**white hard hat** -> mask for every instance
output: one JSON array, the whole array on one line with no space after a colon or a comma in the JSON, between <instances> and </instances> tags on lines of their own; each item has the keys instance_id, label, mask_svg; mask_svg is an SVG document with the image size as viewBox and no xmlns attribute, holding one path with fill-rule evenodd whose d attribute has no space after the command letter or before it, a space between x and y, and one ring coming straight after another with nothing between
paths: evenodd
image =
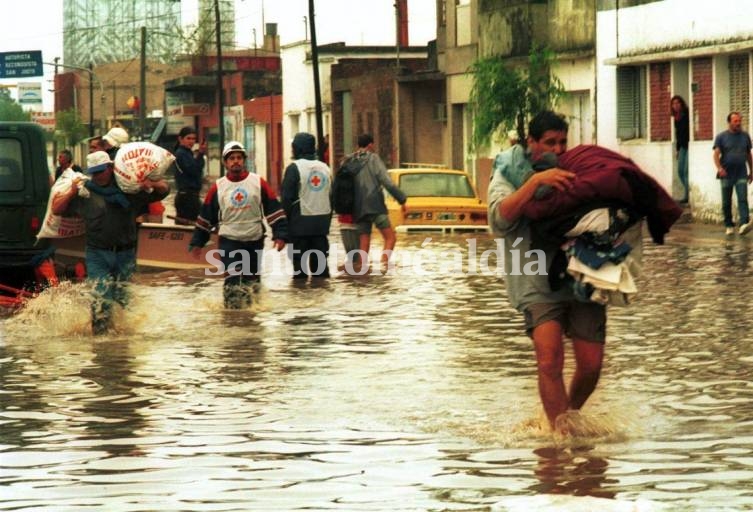
<instances>
[{"instance_id":1,"label":"white hard hat","mask_svg":"<svg viewBox=\"0 0 753 512\"><path fill-rule=\"evenodd\" d=\"M247 156L247 153L244 147L240 142L236 141L230 141L224 146L222 154L223 161L226 157L226 156L233 152L241 152L244 156Z\"/></svg>"}]
</instances>

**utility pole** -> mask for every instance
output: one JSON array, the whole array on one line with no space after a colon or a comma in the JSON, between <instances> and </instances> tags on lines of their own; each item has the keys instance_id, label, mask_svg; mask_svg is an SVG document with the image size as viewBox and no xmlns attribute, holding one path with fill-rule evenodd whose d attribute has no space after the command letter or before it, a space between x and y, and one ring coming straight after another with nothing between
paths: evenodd
<instances>
[{"instance_id":1,"label":"utility pole","mask_svg":"<svg viewBox=\"0 0 753 512\"><path fill-rule=\"evenodd\" d=\"M55 91L54 96L55 103L54 101L53 111L57 114L57 100L58 96L57 87L57 78L56 76L53 82L53 87ZM57 136L53 138L53 158L56 158L58 153L57 143ZM54 74L57 75L58 73L58 64L61 57L56 57L53 59L54 63Z\"/></svg>"},{"instance_id":2,"label":"utility pole","mask_svg":"<svg viewBox=\"0 0 753 512\"><path fill-rule=\"evenodd\" d=\"M93 110L93 63L90 62L88 68L90 81L89 79L89 137L94 137Z\"/></svg>"},{"instance_id":3,"label":"utility pole","mask_svg":"<svg viewBox=\"0 0 753 512\"><path fill-rule=\"evenodd\" d=\"M141 140L145 140L146 122L146 27L141 27L141 52L140 75L140 87L139 116L140 136Z\"/></svg>"},{"instance_id":4,"label":"utility pole","mask_svg":"<svg viewBox=\"0 0 753 512\"><path fill-rule=\"evenodd\" d=\"M400 64L400 58L401 28L401 17L400 6L397 0L394 5L395 9L396 31L396 67L399 74Z\"/></svg>"},{"instance_id":5,"label":"utility pole","mask_svg":"<svg viewBox=\"0 0 753 512\"><path fill-rule=\"evenodd\" d=\"M215 18L216 48L217 74L218 100L218 117L219 139L219 152L220 156L225 143L224 114L224 105L225 101L224 97L223 78L221 42L221 24L219 4L219 0L214 0ZM220 176L224 176L224 167L220 161Z\"/></svg>"},{"instance_id":6,"label":"utility pole","mask_svg":"<svg viewBox=\"0 0 753 512\"><path fill-rule=\"evenodd\" d=\"M322 111L322 106L320 84L318 56L318 52L316 36L315 23L314 0L309 0L309 18L311 34L312 68L313 66L315 103L315 110L317 134L317 150L320 160L323 160L324 141Z\"/></svg>"}]
</instances>

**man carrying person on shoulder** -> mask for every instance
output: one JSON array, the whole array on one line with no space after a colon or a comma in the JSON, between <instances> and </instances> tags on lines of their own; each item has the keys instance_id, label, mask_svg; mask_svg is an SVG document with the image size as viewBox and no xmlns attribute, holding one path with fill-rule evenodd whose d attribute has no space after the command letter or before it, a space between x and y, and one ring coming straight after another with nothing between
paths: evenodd
<instances>
[{"instance_id":1,"label":"man carrying person on shoulder","mask_svg":"<svg viewBox=\"0 0 753 512\"><path fill-rule=\"evenodd\" d=\"M303 132L295 135L292 142L293 162L286 168L282 184L282 202L289 224L289 232L291 243L288 247L294 270L294 279L305 279L309 277L330 277L328 265L329 247L328 235L332 216L332 208L330 199L332 180L332 174L327 164L317 160L315 137L311 134Z\"/></svg>"},{"instance_id":2,"label":"man carrying person on shoulder","mask_svg":"<svg viewBox=\"0 0 753 512\"><path fill-rule=\"evenodd\" d=\"M524 273L512 270L513 261L517 261L521 268L539 256L530 251L532 237L530 220L522 215L523 207L532 200L539 186L547 185L557 190L565 190L571 188L576 174L556 167L532 173L536 161L545 153L563 154L567 148L568 125L563 116L550 111L542 111L530 121L526 148L518 143L496 157L488 196L490 224L496 234L504 237L505 251L504 260L508 300L513 307L524 314L526 331L532 340L536 355L539 393L549 424L553 430L566 432L568 428L560 419L569 410L579 410L595 390L601 372L606 334L606 306L595 302L581 302L576 299L571 286L552 291L547 273ZM563 377L565 352L563 338L566 334L571 339L575 360L575 370L568 390ZM559 247L553 246L543 248L548 269ZM504 176L525 176L531 175L517 187Z\"/></svg>"},{"instance_id":3,"label":"man carrying person on shoulder","mask_svg":"<svg viewBox=\"0 0 753 512\"><path fill-rule=\"evenodd\" d=\"M272 229L273 246L279 251L283 249L288 238L288 223L284 212L274 192L263 178L246 170L247 151L239 141L229 141L223 149L222 157L227 173L213 184L204 199L189 248L197 259L201 256L201 250L208 242L212 231L217 229L219 236L219 253L224 272L223 295L225 307L229 309L241 309L251 306L253 289L261 283L261 260L265 238L264 219Z\"/></svg>"},{"instance_id":4,"label":"man carrying person on shoulder","mask_svg":"<svg viewBox=\"0 0 753 512\"><path fill-rule=\"evenodd\" d=\"M87 156L87 174L91 177L87 182L72 178L70 191L53 196L52 211L55 215L76 214L84 219L86 234L85 260L88 280L94 283L94 300L92 304L92 326L94 335L104 333L112 327L112 310L115 302L125 309L129 301L127 285L136 269L136 244L138 239L136 218L140 210L150 202L160 200L169 194L169 184L164 180L144 180L141 184L141 191L135 194L123 194L114 177L114 164L105 151L96 151ZM80 187L85 187L89 194L79 194Z\"/></svg>"}]
</instances>

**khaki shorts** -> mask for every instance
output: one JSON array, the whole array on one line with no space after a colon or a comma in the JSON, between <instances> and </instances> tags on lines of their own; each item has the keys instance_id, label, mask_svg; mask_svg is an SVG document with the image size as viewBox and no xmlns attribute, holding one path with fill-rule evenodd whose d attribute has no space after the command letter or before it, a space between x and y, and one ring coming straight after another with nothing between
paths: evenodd
<instances>
[{"instance_id":1,"label":"khaki shorts","mask_svg":"<svg viewBox=\"0 0 753 512\"><path fill-rule=\"evenodd\" d=\"M574 301L568 302L532 304L524 310L526 333L531 336L535 327L551 320L555 320L559 322L565 334L571 338L604 344L606 337L606 307L602 304Z\"/></svg>"},{"instance_id":2,"label":"khaki shorts","mask_svg":"<svg viewBox=\"0 0 753 512\"><path fill-rule=\"evenodd\" d=\"M388 214L374 214L370 215L366 215L360 222L357 223L358 232L362 234L370 234L372 230L372 223L377 228L381 230L391 227L391 226Z\"/></svg>"}]
</instances>

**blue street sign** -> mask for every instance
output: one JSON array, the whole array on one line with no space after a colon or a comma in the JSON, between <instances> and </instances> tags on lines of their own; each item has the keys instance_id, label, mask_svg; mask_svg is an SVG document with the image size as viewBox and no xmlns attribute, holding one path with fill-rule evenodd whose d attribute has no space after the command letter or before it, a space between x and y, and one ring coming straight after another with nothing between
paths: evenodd
<instances>
[{"instance_id":1,"label":"blue street sign","mask_svg":"<svg viewBox=\"0 0 753 512\"><path fill-rule=\"evenodd\" d=\"M43 76L42 59L42 51L28 51L6 52L0 53L0 78L23 78L28 77Z\"/></svg>"}]
</instances>

